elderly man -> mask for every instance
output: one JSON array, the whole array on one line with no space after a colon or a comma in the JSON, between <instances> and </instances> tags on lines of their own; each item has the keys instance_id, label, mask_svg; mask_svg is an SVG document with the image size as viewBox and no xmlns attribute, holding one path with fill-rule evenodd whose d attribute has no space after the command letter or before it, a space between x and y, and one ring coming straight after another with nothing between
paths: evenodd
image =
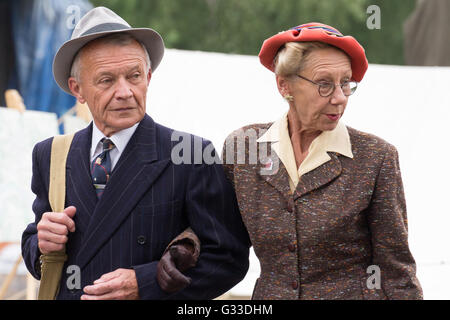
<instances>
[{"instance_id":1,"label":"elderly man","mask_svg":"<svg viewBox=\"0 0 450 320\"><path fill-rule=\"evenodd\" d=\"M133 29L123 19L107 8L99 7L90 11L79 21L70 40L62 46L55 57L53 69L55 79L62 89L72 94L82 103L87 103L95 121L75 134L67 157L66 174L66 204L64 212L52 212L48 199L51 138L37 144L33 152L33 168L32 189L36 196L33 206L36 221L27 226L22 238L22 253L28 269L36 278L40 278L40 255L55 252L65 248L68 258L64 265L57 299L210 299L222 294L243 278L248 268L248 235L240 217L233 189L227 181L220 165L182 163L177 165L171 160L171 149L178 141L172 141L173 131L156 123L146 113L146 93L153 73L162 59L164 46L160 35L151 29ZM158 284L157 275L164 271L158 270L158 262L171 240L190 226L201 241L201 253L196 266L185 272L191 280L187 287L172 294L164 292ZM80 271L80 289L69 288L67 284L70 274L68 266L77 266ZM203 141L203 149L208 145L209 141Z\"/></svg>"}]
</instances>

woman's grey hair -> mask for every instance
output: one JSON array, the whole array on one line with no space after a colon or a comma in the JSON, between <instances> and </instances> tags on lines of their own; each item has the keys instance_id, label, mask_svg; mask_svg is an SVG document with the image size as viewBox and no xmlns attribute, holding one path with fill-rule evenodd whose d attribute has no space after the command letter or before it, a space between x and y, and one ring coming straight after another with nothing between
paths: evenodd
<instances>
[{"instance_id":1,"label":"woman's grey hair","mask_svg":"<svg viewBox=\"0 0 450 320\"><path fill-rule=\"evenodd\" d=\"M146 67L146 76L151 66L151 61L147 50L145 46L131 35L126 33L114 33L116 34L109 35L93 40L94 41L100 40L106 44L113 44L121 46L127 45L134 41L136 41L140 44L143 49L145 53ZM71 68L70 76L75 78L78 83L80 81L81 59L81 53L83 49L82 47L77 53L73 61Z\"/></svg>"},{"instance_id":2,"label":"woman's grey hair","mask_svg":"<svg viewBox=\"0 0 450 320\"><path fill-rule=\"evenodd\" d=\"M309 42L287 42L279 51L274 59L275 74L280 76L289 77L299 73L304 70L305 66L308 61L308 56L314 51L319 49L332 48L345 52L338 48L329 44L321 42L315 41Z\"/></svg>"}]
</instances>

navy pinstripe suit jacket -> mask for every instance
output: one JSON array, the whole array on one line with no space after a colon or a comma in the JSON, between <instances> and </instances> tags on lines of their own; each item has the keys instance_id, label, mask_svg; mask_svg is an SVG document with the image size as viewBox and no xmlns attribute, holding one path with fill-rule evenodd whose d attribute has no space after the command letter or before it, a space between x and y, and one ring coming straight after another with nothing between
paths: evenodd
<instances>
[{"instance_id":1,"label":"navy pinstripe suit jacket","mask_svg":"<svg viewBox=\"0 0 450 320\"><path fill-rule=\"evenodd\" d=\"M244 277L248 269L248 255L249 241L247 232L242 222L233 189L224 175L222 166L218 164L174 164L171 160L172 147L179 142L170 140L173 130L155 123L147 114L140 123L114 169L101 199L97 200L90 173L89 154L93 124L75 134L67 159L66 178L66 207L72 205L78 208L74 218L76 232L70 233L66 248L68 257L63 270L58 299L79 299L84 286L91 284L102 275L120 268L131 268L135 270L141 299L211 299L227 291ZM165 294L156 282L156 270L158 261L169 242L190 225L201 241L201 252L197 266L185 272L193 279L191 285L175 294ZM40 279L39 252L37 241L37 225L43 213L51 210L48 199L49 171L52 138L37 144L33 151L33 166L32 191L37 195L33 205L36 221L28 225L22 236L22 252L27 268L35 278ZM81 290L69 289L66 284L72 273L66 269L71 265L77 265L81 271ZM210 142L203 140L203 149ZM193 142L194 136L188 135Z\"/></svg>"}]
</instances>

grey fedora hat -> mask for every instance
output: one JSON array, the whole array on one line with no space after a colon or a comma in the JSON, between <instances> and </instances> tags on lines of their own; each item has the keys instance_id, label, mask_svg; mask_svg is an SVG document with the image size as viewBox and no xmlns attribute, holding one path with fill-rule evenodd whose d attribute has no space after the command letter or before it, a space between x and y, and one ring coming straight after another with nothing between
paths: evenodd
<instances>
[{"instance_id":1,"label":"grey fedora hat","mask_svg":"<svg viewBox=\"0 0 450 320\"><path fill-rule=\"evenodd\" d=\"M123 19L111 10L104 7L96 7L85 14L79 21L75 27L70 40L66 41L59 49L55 56L53 63L53 72L54 78L58 85L67 93L72 94L68 86L68 81L73 61L78 51L89 42L95 39L114 33L127 33L131 35L145 46L148 52L150 59L152 72L154 72L160 63L164 54L164 43L161 36L155 31L149 28L133 28Z\"/></svg>"}]
</instances>

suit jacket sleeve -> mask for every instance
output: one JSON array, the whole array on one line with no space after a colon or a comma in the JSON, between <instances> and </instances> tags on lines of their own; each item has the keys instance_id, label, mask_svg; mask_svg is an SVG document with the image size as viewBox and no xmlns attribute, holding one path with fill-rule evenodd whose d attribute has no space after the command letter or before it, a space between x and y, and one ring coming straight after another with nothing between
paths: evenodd
<instances>
[{"instance_id":1,"label":"suit jacket sleeve","mask_svg":"<svg viewBox=\"0 0 450 320\"><path fill-rule=\"evenodd\" d=\"M189 171L185 201L185 211L190 226L200 240L201 244L200 255L196 267L189 269L184 273L193 280L188 287L174 294L163 293L156 280L156 272L157 262L134 267L139 287L140 299L211 299L216 297L230 289L244 277L248 269L249 263L249 238L241 218L234 191L224 174L223 167L219 164L203 164L186 165Z\"/></svg>"},{"instance_id":2,"label":"suit jacket sleeve","mask_svg":"<svg viewBox=\"0 0 450 320\"><path fill-rule=\"evenodd\" d=\"M48 170L41 171L41 166L49 167L50 159L51 139L49 139L36 145L33 150L32 157L32 179L31 188L36 197L33 203L32 209L35 215L35 221L27 226L22 235L21 248L22 246L22 255L26 266L28 270L36 279L40 279L40 263L39 258L41 254L38 247L37 230L37 225L41 218L43 213L51 211L51 207L48 200L48 187L49 179ZM43 175L46 171L48 173Z\"/></svg>"},{"instance_id":3,"label":"suit jacket sleeve","mask_svg":"<svg viewBox=\"0 0 450 320\"><path fill-rule=\"evenodd\" d=\"M192 246L194 250L193 255L196 262L200 253L201 242L200 240L190 227L189 227L173 239L166 248L163 254L164 255L170 248L170 247L181 243L186 243L192 245Z\"/></svg>"},{"instance_id":4,"label":"suit jacket sleeve","mask_svg":"<svg viewBox=\"0 0 450 320\"><path fill-rule=\"evenodd\" d=\"M368 223L372 238L373 264L379 266L381 273L381 288L388 299L422 299L422 290L419 282L416 276L416 265L408 245L407 213L403 187L400 170L397 150L392 145L388 145L388 149L386 153L378 175L374 192L368 214Z\"/></svg>"}]
</instances>

